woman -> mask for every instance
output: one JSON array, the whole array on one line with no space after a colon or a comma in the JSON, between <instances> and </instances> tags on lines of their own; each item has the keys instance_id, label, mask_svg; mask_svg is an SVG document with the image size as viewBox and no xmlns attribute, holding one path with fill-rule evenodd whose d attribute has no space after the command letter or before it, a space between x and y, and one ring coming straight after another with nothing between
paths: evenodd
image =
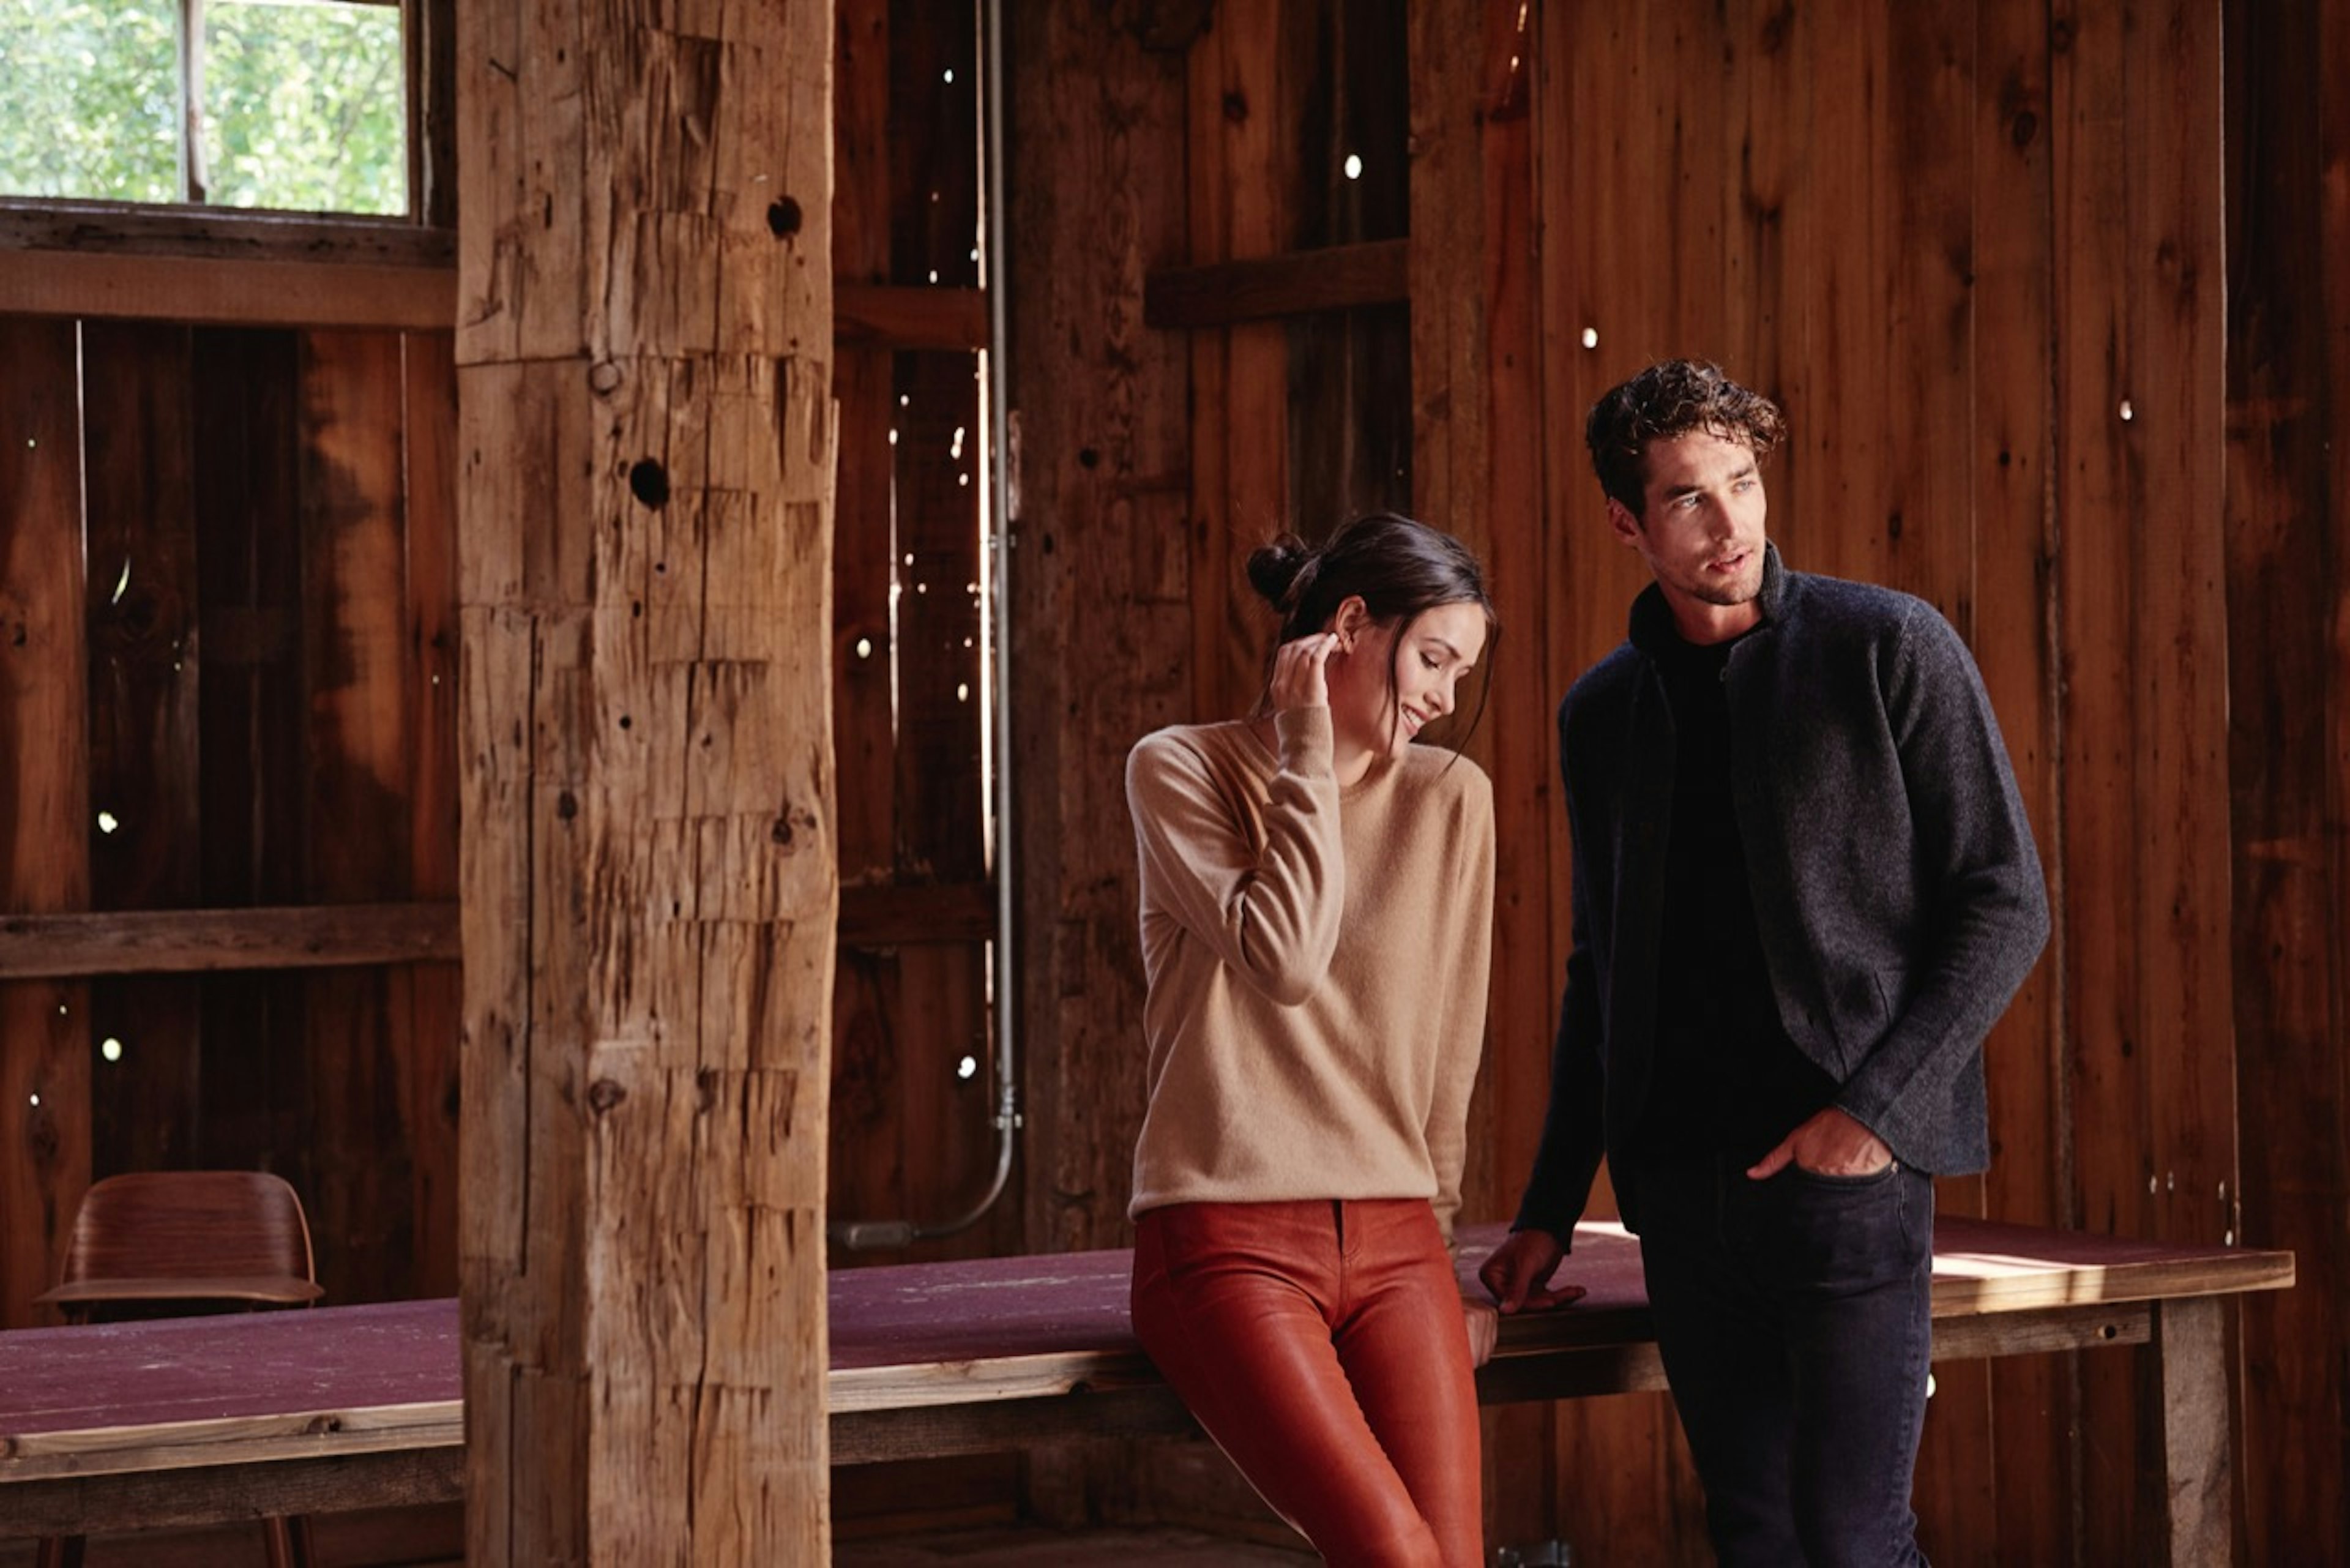
<instances>
[{"instance_id":1,"label":"woman","mask_svg":"<svg viewBox=\"0 0 2350 1568\"><path fill-rule=\"evenodd\" d=\"M1141 1343L1202 1424L1262 1494L1333 1563L1477 1568L1483 1562L1473 1366L1492 1345L1491 1310L1462 1300L1448 1250L1487 997L1494 853L1490 784L1479 767L1452 752L1410 744L1422 726L1453 711L1457 684L1482 655L1494 622L1476 560L1450 535L1398 515L1353 522L1314 552L1288 540L1255 552L1249 576L1284 618L1264 698L1250 721L1165 729L1137 743L1127 774L1139 855L1149 1099L1135 1158L1133 1318Z\"/></svg>"}]
</instances>

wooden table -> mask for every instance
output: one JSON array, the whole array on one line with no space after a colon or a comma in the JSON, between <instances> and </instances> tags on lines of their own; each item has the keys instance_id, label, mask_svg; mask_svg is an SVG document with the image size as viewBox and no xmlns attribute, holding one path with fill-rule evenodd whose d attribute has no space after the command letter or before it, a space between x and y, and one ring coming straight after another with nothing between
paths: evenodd
<instances>
[{"instance_id":1,"label":"wooden table","mask_svg":"<svg viewBox=\"0 0 2350 1568\"><path fill-rule=\"evenodd\" d=\"M457 1303L446 1300L0 1334L0 1535L107 1531L446 1500L463 1495L463 1425ZM835 1463L984 1451L1088 1435L1181 1434L1196 1428L1133 1343L1126 1306L1128 1252L1099 1251L844 1271L832 1276L831 1438ZM2158 1376L2171 1561L2228 1562L2231 1517L2224 1312L2231 1295L2292 1284L2292 1253L2151 1244L1947 1217L1937 1225L1935 1357L1964 1358L2112 1345L2148 1346ZM1586 1300L1565 1311L1510 1320L1479 1387L1486 1403L1663 1388L1633 1241L1612 1225L1584 1226L1564 1277L1588 1286ZM1465 1233L1464 1277L1501 1232L1484 1226Z\"/></svg>"}]
</instances>

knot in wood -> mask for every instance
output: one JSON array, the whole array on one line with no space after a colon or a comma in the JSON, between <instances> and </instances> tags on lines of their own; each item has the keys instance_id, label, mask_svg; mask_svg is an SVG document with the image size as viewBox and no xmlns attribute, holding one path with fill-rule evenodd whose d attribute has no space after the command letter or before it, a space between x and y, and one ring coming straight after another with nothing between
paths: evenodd
<instances>
[{"instance_id":1,"label":"knot in wood","mask_svg":"<svg viewBox=\"0 0 2350 1568\"><path fill-rule=\"evenodd\" d=\"M629 469L629 483L630 490L635 498L646 506L658 509L665 505L670 496L670 483L663 465L649 457L639 461Z\"/></svg>"},{"instance_id":2,"label":"knot in wood","mask_svg":"<svg viewBox=\"0 0 2350 1568\"><path fill-rule=\"evenodd\" d=\"M606 1114L627 1097L628 1091L619 1084L608 1078L598 1078L590 1085L587 1098L592 1111L598 1115Z\"/></svg>"},{"instance_id":3,"label":"knot in wood","mask_svg":"<svg viewBox=\"0 0 2350 1568\"><path fill-rule=\"evenodd\" d=\"M778 238L788 238L797 234L803 224L803 211L796 200L789 196L781 196L772 202L767 210L767 221L772 234Z\"/></svg>"},{"instance_id":4,"label":"knot in wood","mask_svg":"<svg viewBox=\"0 0 2350 1568\"><path fill-rule=\"evenodd\" d=\"M593 390L600 394L608 394L619 388L624 378L620 367L610 360L598 361L591 368L588 378Z\"/></svg>"},{"instance_id":5,"label":"knot in wood","mask_svg":"<svg viewBox=\"0 0 2350 1568\"><path fill-rule=\"evenodd\" d=\"M785 813L775 820L771 829L771 840L789 852L795 852L797 834L804 829L814 829L817 825L816 816L806 809L786 807Z\"/></svg>"}]
</instances>

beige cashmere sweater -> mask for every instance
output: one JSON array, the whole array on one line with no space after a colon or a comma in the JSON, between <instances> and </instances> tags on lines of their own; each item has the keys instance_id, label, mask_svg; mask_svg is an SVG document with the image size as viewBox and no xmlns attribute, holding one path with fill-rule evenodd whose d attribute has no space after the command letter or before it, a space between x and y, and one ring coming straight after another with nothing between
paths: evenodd
<instances>
[{"instance_id":1,"label":"beige cashmere sweater","mask_svg":"<svg viewBox=\"0 0 2350 1568\"><path fill-rule=\"evenodd\" d=\"M1126 784L1138 839L1149 1101L1136 1151L1131 1215L1176 1202L1427 1197L1448 1237L1459 1203L1468 1104L1481 1054L1489 981L1494 855L1491 784L1479 767L1444 749L1414 747L1342 793L1335 777L1330 711L1318 707L1277 714L1278 758L1245 722L1167 728L1142 739L1130 753Z\"/></svg>"}]
</instances>

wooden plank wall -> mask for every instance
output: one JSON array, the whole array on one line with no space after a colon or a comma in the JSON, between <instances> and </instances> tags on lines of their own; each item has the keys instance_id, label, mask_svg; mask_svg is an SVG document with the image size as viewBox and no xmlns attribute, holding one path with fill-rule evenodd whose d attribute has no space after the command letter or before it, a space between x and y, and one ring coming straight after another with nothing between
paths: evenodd
<instances>
[{"instance_id":1,"label":"wooden plank wall","mask_svg":"<svg viewBox=\"0 0 2350 1568\"><path fill-rule=\"evenodd\" d=\"M987 1189L996 1164L994 1047L988 1004L993 896L981 756L988 674L977 587L983 577L980 357L972 349L841 339L833 364L840 436L832 636L844 925L835 975L829 1207L834 1222L904 1220L935 1225L966 1213ZM834 270L837 283L981 301L978 8L973 0L840 0L836 12ZM860 1466L835 1473L834 1511L841 1535L1009 1517L1016 1496L1017 1456L994 1455L927 1463ZM1014 1184L982 1220L950 1237L875 1251L831 1250L835 1268L1022 1251L1024 1217ZM956 910L985 910L975 930Z\"/></svg>"},{"instance_id":2,"label":"wooden plank wall","mask_svg":"<svg viewBox=\"0 0 2350 1568\"><path fill-rule=\"evenodd\" d=\"M2243 1407L2252 1413L2243 1460L2247 1563L2350 1557L2350 188L2349 5L2344 0L2232 1L2223 7L2227 66L2228 368L2226 529L2238 1106L2242 1128L2241 1225L2248 1237L2296 1251L2299 1284L2293 1293L2248 1303L2242 1318Z\"/></svg>"},{"instance_id":3,"label":"wooden plank wall","mask_svg":"<svg viewBox=\"0 0 2350 1568\"><path fill-rule=\"evenodd\" d=\"M1124 809L1124 756L1139 733L1191 715L1205 661L1194 656L1193 606L1204 603L1214 617L1204 635L1221 650L1225 593L1195 581L1194 562L1214 552L1191 499L1216 457L1191 444L1188 397L1212 384L1186 336L1146 327L1140 305L1148 275L1191 260L1185 145L1188 28L1160 28L1161 6L1056 0L1008 10L1011 353L1017 474L1011 628L1016 682L1013 752L1018 791L1018 917L1024 957L1017 999L1028 1101L1023 1193L1030 1247L1054 1251L1124 1244L1133 1146L1144 1103L1132 832ZM1044 1516L1065 1522L1129 1513L1162 1454L1040 1455L1028 1501ZM1050 161L1018 151L1053 147Z\"/></svg>"},{"instance_id":4,"label":"wooden plank wall","mask_svg":"<svg viewBox=\"0 0 2350 1568\"><path fill-rule=\"evenodd\" d=\"M993 904L981 753L987 677L978 591L982 572L979 356L972 351L881 344L840 346L833 369L842 431L833 627L845 927L836 983L831 1208L834 1220L942 1221L967 1210L985 1189L995 1165L993 1056L987 1007L990 918L975 940L946 909ZM844 0L837 11L835 276L843 283L978 296L978 11L972 0ZM835 1249L836 1266L1018 1251L1019 1203L1006 1199L982 1222L954 1237L874 1253ZM885 917L856 920L860 898Z\"/></svg>"},{"instance_id":5,"label":"wooden plank wall","mask_svg":"<svg viewBox=\"0 0 2350 1568\"><path fill-rule=\"evenodd\" d=\"M1680 4L1633 8L1429 3L1409 7L1412 504L1486 551L1503 610L1492 710L1471 750L1495 777L1508 857L1471 1211L1504 1215L1533 1152L1565 929L1566 859L1548 754L1555 695L1617 639L1641 567L1607 535L1579 439L1582 412L1606 386L1662 354L1711 356L1789 407L1794 435L1771 469L1774 531L1794 566L1890 582L1935 602L1975 647L2040 836L2061 923L2049 952L1991 1041L1995 1167L1941 1187L1949 1209L2175 1239L2298 1246L2311 1285L2247 1313L2241 1467L2251 1542L2349 1542L2343 1509L2344 1003L2345 583L2327 498L2345 478L2324 395L2341 374L2344 123L2317 90L2350 47L2344 0L2270 8L2150 0L1975 0L1968 5ZM1126 744L1156 723L1237 712L1253 692L1264 628L1232 568L1268 527L1297 520L1298 407L1355 418L1368 400L1328 365L1301 370L1289 325L1263 319L1134 340L1120 310L1135 273L1271 256L1354 235L1304 231L1317 105L1343 96L1344 56L1312 0L1259 6L1058 8L1014 58L1015 145L1055 145L1050 193L1016 205L1014 394L1023 423L1023 538L1049 540L1055 591L1034 604L1020 711L1053 718L1023 742L1039 786L1031 834L1083 843L1023 859L1050 966L1024 997L1036 1064L1031 1135L1058 1156L1030 1190L1039 1245L1117 1241L1138 1094L1127 825L1115 781ZM1938 1562L2131 1562L2152 1538L2141 1370L2128 1356L2040 1356L1939 1369L1918 1499ZM1565 1535L1594 1561L1700 1561L1700 1497L1665 1401L1628 1397L1488 1418L1495 1542ZM1143 1476L1087 1478L1097 1513L1242 1505L1164 1479L1203 1463L1154 1453ZM1080 583L1130 587L1099 673L1065 691L1062 650L1087 644ZM1189 394L1190 452L1175 431L1105 444L1103 410L1161 409ZM1188 170L1181 227L1139 169L1157 158ZM1191 548L1181 575L1159 553L1171 471ZM2320 711L2277 750L2286 705L2316 697ZM1183 104L1169 104L1168 51L1181 51Z\"/></svg>"},{"instance_id":6,"label":"wooden plank wall","mask_svg":"<svg viewBox=\"0 0 2350 1568\"><path fill-rule=\"evenodd\" d=\"M90 893L87 663L79 472L81 439L74 323L0 317L0 356L12 369L0 397L0 755L10 759L8 808L0 814L0 898L10 913L85 909ZM35 1322L31 1298L54 1280L76 1207L90 1176L88 982L33 979L0 982L0 1114L12 1135L0 1144L0 1326Z\"/></svg>"},{"instance_id":7,"label":"wooden plank wall","mask_svg":"<svg viewBox=\"0 0 2350 1568\"><path fill-rule=\"evenodd\" d=\"M1892 583L1934 601L1977 647L2065 910L2055 947L1991 1043L1997 1164L1991 1178L1943 1183L1946 1207L2206 1241L2229 1233L2236 1140L2229 1034L2222 694L2210 682L2226 647L2219 572L2218 229L2219 52L2214 16L1986 2L1972 8L1663 6L1635 18L1543 11L1544 234L1567 239L1541 257L1552 342L1546 418L1568 438L1594 394L1659 352L1713 357L1789 406L1795 431L1773 472L1773 531L1795 565ZM2129 1557L2144 1533L2137 1369L2123 1358L1942 1368L1921 1461L1918 1503L1939 1561ZM1697 1497L1676 1435L1659 1412L1594 1408L1560 1417L1558 1514L1595 1550L1659 1561L1698 1534ZM1564 613L1549 631L1554 691L1616 641L1638 568L1600 531L1581 453L1561 441L1549 518L1565 537ZM1578 1481L1592 1453L1646 1484L1591 1489Z\"/></svg>"},{"instance_id":8,"label":"wooden plank wall","mask_svg":"<svg viewBox=\"0 0 2350 1568\"><path fill-rule=\"evenodd\" d=\"M5 600L18 626L7 711L31 742L11 746L10 863L0 873L11 909L177 910L451 898L454 886L452 559L450 339L446 333L239 330L158 322L5 318L12 371L0 393L13 468ZM11 1242L0 1284L0 1322L40 1322L30 1299L50 1282L83 1185L118 1170L215 1165L277 1169L303 1193L329 1300L364 1301L454 1289L456 968L440 961L362 969L102 976L84 981L11 981L5 1061L30 1135L0 1147L7 1170L0 1222Z\"/></svg>"}]
</instances>

